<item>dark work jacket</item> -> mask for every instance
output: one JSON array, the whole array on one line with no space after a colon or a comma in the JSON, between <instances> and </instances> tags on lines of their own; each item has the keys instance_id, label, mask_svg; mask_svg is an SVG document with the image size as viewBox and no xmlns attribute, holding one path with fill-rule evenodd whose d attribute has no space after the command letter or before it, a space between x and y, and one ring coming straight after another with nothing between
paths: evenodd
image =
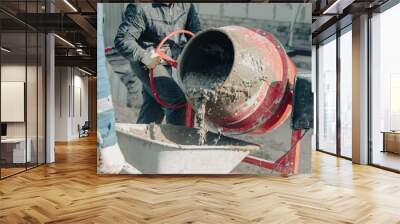
<instances>
[{"instance_id":1,"label":"dark work jacket","mask_svg":"<svg viewBox=\"0 0 400 224\"><path fill-rule=\"evenodd\" d=\"M188 30L195 33L201 30L198 15L193 4L189 3L133 3L128 5L125 12L125 16L118 30L114 41L115 47L122 55L131 61L141 61L145 54L149 52L151 48L155 48L164 37L175 30L182 29ZM182 48L183 44L187 41L188 37L185 35L177 35L165 44L167 48L167 53L174 58L176 58Z\"/></svg>"}]
</instances>

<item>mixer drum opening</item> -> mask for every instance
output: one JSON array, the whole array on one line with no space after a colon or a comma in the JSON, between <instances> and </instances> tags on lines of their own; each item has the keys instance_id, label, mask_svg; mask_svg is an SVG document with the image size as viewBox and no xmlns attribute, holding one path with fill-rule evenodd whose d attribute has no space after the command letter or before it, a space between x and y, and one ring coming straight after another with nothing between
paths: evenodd
<instances>
[{"instance_id":1,"label":"mixer drum opening","mask_svg":"<svg viewBox=\"0 0 400 224\"><path fill-rule=\"evenodd\" d=\"M231 71L234 61L234 48L231 40L226 34L218 30L207 30L196 35L187 45L181 55L180 69L180 78L185 87L191 87L209 89L218 84L224 83ZM195 81L191 80L195 77Z\"/></svg>"}]
</instances>

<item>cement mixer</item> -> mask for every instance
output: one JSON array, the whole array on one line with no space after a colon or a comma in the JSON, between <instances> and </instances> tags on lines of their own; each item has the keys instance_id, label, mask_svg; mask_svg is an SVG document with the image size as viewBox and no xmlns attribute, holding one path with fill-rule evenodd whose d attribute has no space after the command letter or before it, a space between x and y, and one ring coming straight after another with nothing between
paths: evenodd
<instances>
[{"instance_id":1,"label":"cement mixer","mask_svg":"<svg viewBox=\"0 0 400 224\"><path fill-rule=\"evenodd\" d=\"M182 53L178 69L178 82L185 93L190 104L193 105L193 96L188 89L210 89L209 81L214 91L214 99L209 100L206 106L207 110L206 118L224 133L242 134L247 133L257 134L265 133L277 126L289 116L290 89L293 84L296 71L294 64L287 56L282 46L270 33L257 29L249 29L237 26L229 26L220 28L212 29L201 32L189 41ZM204 80L195 83L187 79ZM195 77L188 77L191 73Z\"/></svg>"},{"instance_id":2,"label":"cement mixer","mask_svg":"<svg viewBox=\"0 0 400 224\"><path fill-rule=\"evenodd\" d=\"M188 106L194 108L196 93L202 90L210 90L206 106L208 108L205 117L222 132L228 134L264 134L282 124L289 116L292 109L292 101L294 93L294 85L296 77L296 66L286 54L284 48L274 36L262 29L250 29L238 26L227 26L225 27L208 29L199 33L188 42L180 56L179 63L166 55L162 51L158 51L164 59L178 70L177 81L187 98ZM153 90L156 99L164 106L170 108L178 108L186 105L169 105L161 100L158 96L156 88L153 83ZM167 39L174 35L182 33L194 35L187 31L180 30L170 34L157 46L159 50ZM313 124L308 113L306 117L302 117L303 128L310 128ZM187 126L191 126L193 122L189 117L194 115L188 111L188 120ZM154 79L151 70L150 83Z\"/></svg>"},{"instance_id":3,"label":"cement mixer","mask_svg":"<svg viewBox=\"0 0 400 224\"><path fill-rule=\"evenodd\" d=\"M302 129L310 129L313 125L313 99L310 81L296 76L297 71L295 65L287 55L282 45L272 34L260 29L251 29L238 26L227 26L219 28L213 28L205 30L192 37L186 45L177 62L159 50L167 39L174 35L183 33L193 36L190 32L182 30L175 31L169 35L160 43L156 49L163 59L177 68L177 82L185 94L188 102L184 105L169 105L161 100L158 96L152 71L150 73L150 80L155 98L159 103L168 108L187 107L186 124L189 128L194 126L192 107L197 114L199 107L196 102L200 97L205 97L205 119L223 134L264 134L278 127L292 114L292 132L291 149L281 158L275 162L261 161L250 156L245 159L246 162L260 165L272 169L280 169L282 173L296 172L298 163L299 145L302 135ZM201 96L195 94L200 92L204 94Z\"/></svg>"}]
</instances>

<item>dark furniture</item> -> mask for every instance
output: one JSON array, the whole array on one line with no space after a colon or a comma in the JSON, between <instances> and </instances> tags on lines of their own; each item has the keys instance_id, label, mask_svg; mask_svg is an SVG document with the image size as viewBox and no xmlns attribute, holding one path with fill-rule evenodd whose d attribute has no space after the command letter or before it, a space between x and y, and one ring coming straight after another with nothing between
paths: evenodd
<instances>
[{"instance_id":1,"label":"dark furniture","mask_svg":"<svg viewBox=\"0 0 400 224\"><path fill-rule=\"evenodd\" d=\"M87 137L89 135L90 125L89 126L89 121L85 121L85 122L81 127L78 123L78 126L79 138L83 137Z\"/></svg>"},{"instance_id":2,"label":"dark furniture","mask_svg":"<svg viewBox=\"0 0 400 224\"><path fill-rule=\"evenodd\" d=\"M400 131L385 131L387 132L382 132L383 134L383 148L382 152L390 152L398 154L400 154Z\"/></svg>"},{"instance_id":3,"label":"dark furniture","mask_svg":"<svg viewBox=\"0 0 400 224\"><path fill-rule=\"evenodd\" d=\"M1 123L1 136L2 136L6 137L7 135L7 124L5 123Z\"/></svg>"}]
</instances>

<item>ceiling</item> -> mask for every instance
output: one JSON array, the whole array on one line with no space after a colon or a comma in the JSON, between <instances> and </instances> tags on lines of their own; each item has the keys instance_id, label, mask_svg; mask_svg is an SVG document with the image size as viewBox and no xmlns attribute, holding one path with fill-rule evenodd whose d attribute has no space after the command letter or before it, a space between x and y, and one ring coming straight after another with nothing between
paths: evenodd
<instances>
[{"instance_id":1,"label":"ceiling","mask_svg":"<svg viewBox=\"0 0 400 224\"><path fill-rule=\"evenodd\" d=\"M18 58L18 56L31 55L35 55L36 47L32 44L25 45L25 35L17 35L17 33L23 33L27 32L27 41L33 38L30 32L36 33L53 32L57 35L55 39L55 43L56 65L69 65L78 66L91 72L96 74L96 5L97 1L89 0L47 0L47 5L45 0L0 0L0 23L3 39L2 45L13 50L7 55L11 58Z\"/></svg>"},{"instance_id":2,"label":"ceiling","mask_svg":"<svg viewBox=\"0 0 400 224\"><path fill-rule=\"evenodd\" d=\"M312 29L312 33L313 45L321 41L336 32L337 29L340 29L350 24L351 24L353 18L358 16L369 11L373 11L381 6L391 0L312 0L313 6Z\"/></svg>"},{"instance_id":3,"label":"ceiling","mask_svg":"<svg viewBox=\"0 0 400 224\"><path fill-rule=\"evenodd\" d=\"M96 70L96 4L99 0L47 0L48 4L46 6L46 0L0 0L0 23L2 32L6 32L15 33L28 31L55 32L60 38L56 38L55 42L56 48L56 63L59 65L73 65L82 67L95 72ZM314 43L335 31L332 27L338 24L337 21L347 21L343 18L347 18L351 23L351 17L356 16L361 13L378 7L389 0L294 0L290 1L276 0L271 0L267 1L254 1L257 2L297 2L312 3L313 12L312 23L312 34ZM24 46L25 39L22 40L10 34L3 37L11 40L4 40L9 43L9 47L19 49L18 47ZM127 0L104 0L103 2L130 2ZM33 51L28 44L27 54ZM63 39L70 43L67 43L61 39Z\"/></svg>"}]
</instances>

